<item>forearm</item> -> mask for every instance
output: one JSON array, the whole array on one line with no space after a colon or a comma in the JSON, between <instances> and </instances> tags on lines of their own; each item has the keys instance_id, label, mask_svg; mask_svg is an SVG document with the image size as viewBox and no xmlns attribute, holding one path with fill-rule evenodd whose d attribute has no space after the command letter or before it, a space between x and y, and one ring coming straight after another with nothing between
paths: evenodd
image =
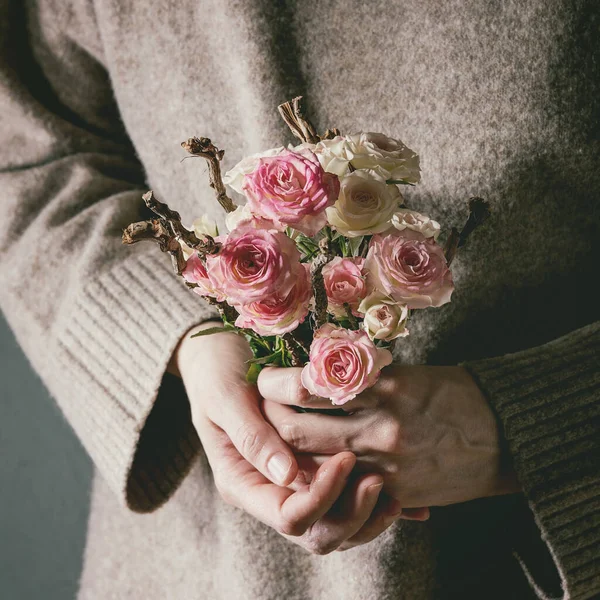
<instances>
[{"instance_id":1,"label":"forearm","mask_svg":"<svg viewBox=\"0 0 600 600\"><path fill-rule=\"evenodd\" d=\"M71 15L68 34L62 30L61 16L43 2L29 16L40 21L28 27L48 33L32 39L22 62L14 62L15 37L26 36L18 42L27 41L27 24L11 21L10 5L5 3L0 24L12 27L2 32L0 95L5 116L0 147L0 183L4 209L0 240L0 272L3 284L1 305L23 348L95 462L122 501L137 510L150 510L166 499L178 482L161 485L135 470L139 438L159 392L168 361L183 334L192 326L216 313L175 279L168 259L151 246L123 247L120 240L123 227L141 217L144 178L142 169L123 130L101 60L99 36ZM181 475L186 469L181 460L182 447L187 462L194 453L188 445L192 425L189 418L169 430L180 439L163 440L163 480L174 464Z\"/></svg>"},{"instance_id":2,"label":"forearm","mask_svg":"<svg viewBox=\"0 0 600 600\"><path fill-rule=\"evenodd\" d=\"M597 526L600 521L600 384L600 327L597 323L576 331L549 344L511 355L466 364L475 376L497 414L519 479L544 538L548 544L562 578L563 586L572 598L587 597L600 589L600 530Z\"/></svg>"}]
</instances>

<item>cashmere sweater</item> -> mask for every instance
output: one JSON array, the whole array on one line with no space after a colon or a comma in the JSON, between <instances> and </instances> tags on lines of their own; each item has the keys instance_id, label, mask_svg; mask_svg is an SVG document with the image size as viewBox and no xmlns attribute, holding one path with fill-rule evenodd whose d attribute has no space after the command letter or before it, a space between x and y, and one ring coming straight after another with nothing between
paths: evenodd
<instances>
[{"instance_id":1,"label":"cashmere sweater","mask_svg":"<svg viewBox=\"0 0 600 600\"><path fill-rule=\"evenodd\" d=\"M1 306L26 353L94 461L96 470L80 598L267 599L591 598L600 593L600 334L597 293L600 180L600 6L592 0L493 0L403 0L398 2L181 0L150 3L127 0L4 0L0 5L0 187L4 211L0 224ZM456 289L451 305L414 314L410 336L397 347L397 359L407 364L466 364L495 411L524 493L435 508L428 523L399 522L371 543L343 553L313 557L245 513L222 503L194 428L181 382L164 373L170 357L184 331L215 313L173 277L169 260L152 245L121 246L121 231L128 223L146 217L140 195L150 187L188 222L205 212L224 222L200 160L182 160L181 141L193 135L209 136L225 152L225 170L245 155L292 141L275 107L298 94L306 96L309 116L319 130L379 131L401 139L422 156L423 184L406 192L407 203L449 227L463 224L468 196L482 195L492 203L493 216L452 263Z\"/></svg>"}]
</instances>

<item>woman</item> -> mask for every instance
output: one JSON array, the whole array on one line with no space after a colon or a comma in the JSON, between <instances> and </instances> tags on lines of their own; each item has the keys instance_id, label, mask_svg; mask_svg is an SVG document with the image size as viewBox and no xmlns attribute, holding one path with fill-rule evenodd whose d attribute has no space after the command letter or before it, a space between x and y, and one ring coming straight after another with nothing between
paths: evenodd
<instances>
[{"instance_id":1,"label":"woman","mask_svg":"<svg viewBox=\"0 0 600 600\"><path fill-rule=\"evenodd\" d=\"M588 598L600 592L599 513L600 475L597 306L589 276L597 267L598 132L597 9L593 2L416 2L185 2L153 4L99 0L8 2L3 5L2 91L5 140L1 152L4 209L2 307L28 355L97 465L80 598ZM404 367L390 370L381 386L360 400L352 417L296 416L284 405L297 403L297 372L265 371L257 390L240 382L247 348L233 336L189 340L187 333L214 317L212 310L174 282L168 262L151 247L121 247L120 229L141 217L141 193L149 187L181 212L186 222L204 211L223 219L207 185L203 167L194 161L179 162L178 143L193 134L206 135L227 151L224 166L289 138L274 107L297 94L305 94L318 129L381 131L404 140L422 156L423 184L410 194L410 204L449 226L463 221L466 197L478 193L493 202L494 216L453 265L458 291L449 308L421 313L398 357ZM325 460L321 477L309 491L296 480L297 463L311 473ZM428 522L397 521L400 515L422 520L433 505ZM188 395L178 380L164 373L180 372Z\"/></svg>"}]
</instances>

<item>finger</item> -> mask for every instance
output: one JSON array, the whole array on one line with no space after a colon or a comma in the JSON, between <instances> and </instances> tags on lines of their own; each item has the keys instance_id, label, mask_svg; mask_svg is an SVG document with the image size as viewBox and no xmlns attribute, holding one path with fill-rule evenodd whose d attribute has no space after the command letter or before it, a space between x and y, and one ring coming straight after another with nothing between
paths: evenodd
<instances>
[{"instance_id":1,"label":"finger","mask_svg":"<svg viewBox=\"0 0 600 600\"><path fill-rule=\"evenodd\" d=\"M363 452L367 449L367 440L365 439L364 422L361 418L361 413L350 415L337 416L309 413L298 413L292 408L275 402L264 400L262 406L264 414L282 439L293 449L302 453L333 454L344 451Z\"/></svg>"},{"instance_id":2,"label":"finger","mask_svg":"<svg viewBox=\"0 0 600 600\"><path fill-rule=\"evenodd\" d=\"M425 507L421 508L406 509L402 509L398 501L382 493L377 504L370 517L356 535L352 536L339 546L338 551L344 551L368 543L378 537L398 520L419 521L426 521L429 517L429 509Z\"/></svg>"},{"instance_id":3,"label":"finger","mask_svg":"<svg viewBox=\"0 0 600 600\"><path fill-rule=\"evenodd\" d=\"M297 463L292 451L268 422L260 411L258 394L255 389L246 388L241 393L256 396L244 402L227 402L226 407L221 411L215 424L225 431L242 457L246 460L273 483L283 486L290 484L295 478L297 473Z\"/></svg>"},{"instance_id":4,"label":"finger","mask_svg":"<svg viewBox=\"0 0 600 600\"><path fill-rule=\"evenodd\" d=\"M257 383L260 394L265 399L282 404L310 408L330 409L341 408L347 412L351 412L367 406L371 404L368 394L363 394L341 406L336 406L328 399L312 395L303 385L301 381L302 368L288 367L290 368L267 367L260 372Z\"/></svg>"},{"instance_id":5,"label":"finger","mask_svg":"<svg viewBox=\"0 0 600 600\"><path fill-rule=\"evenodd\" d=\"M344 551L369 542L375 539L391 526L402 514L402 509L398 501L384 493L380 495L376 506L369 517L359 531L353 536L347 539L337 550Z\"/></svg>"},{"instance_id":6,"label":"finger","mask_svg":"<svg viewBox=\"0 0 600 600\"><path fill-rule=\"evenodd\" d=\"M427 507L420 507L418 508L405 508L402 513L399 519L414 521L427 521L430 517L430 509Z\"/></svg>"},{"instance_id":7,"label":"finger","mask_svg":"<svg viewBox=\"0 0 600 600\"><path fill-rule=\"evenodd\" d=\"M304 542L310 551L317 554L326 554L335 550L349 538L355 535L369 518L377 503L378 498L383 486L383 480L381 476L371 474L358 477L346 487L336 505L321 519L314 523L304 536Z\"/></svg>"},{"instance_id":8,"label":"finger","mask_svg":"<svg viewBox=\"0 0 600 600\"><path fill-rule=\"evenodd\" d=\"M287 488L274 485L241 456L225 432L221 430L208 421L200 424L200 435L204 449L212 469L216 486L225 501L242 509L284 535L295 536L301 535L315 522L330 510L342 492L356 460L355 456L350 453L341 453L332 457L320 466L312 482L295 492Z\"/></svg>"},{"instance_id":9,"label":"finger","mask_svg":"<svg viewBox=\"0 0 600 600\"><path fill-rule=\"evenodd\" d=\"M283 404L305 407L328 409L333 407L331 400L314 396L302 385L300 376L303 368L296 368L292 367L286 368L269 367L263 369L259 375L257 383L259 392L262 397L271 401Z\"/></svg>"},{"instance_id":10,"label":"finger","mask_svg":"<svg viewBox=\"0 0 600 600\"><path fill-rule=\"evenodd\" d=\"M352 453L344 452L331 457L318 470L310 484L295 492L287 498L281 508L281 515L284 525L293 524L296 528L296 532L282 531L290 535L301 535L312 525L329 512L340 496L346 485L351 472L356 462L356 458Z\"/></svg>"}]
</instances>

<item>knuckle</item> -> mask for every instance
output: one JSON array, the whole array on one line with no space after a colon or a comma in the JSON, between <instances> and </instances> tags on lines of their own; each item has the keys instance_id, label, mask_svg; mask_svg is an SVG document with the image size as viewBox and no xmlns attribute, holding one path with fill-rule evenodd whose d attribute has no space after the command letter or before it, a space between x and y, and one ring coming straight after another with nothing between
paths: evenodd
<instances>
[{"instance_id":1,"label":"knuckle","mask_svg":"<svg viewBox=\"0 0 600 600\"><path fill-rule=\"evenodd\" d=\"M394 420L390 420L385 426L382 438L384 446L384 451L395 453L402 454L405 449L406 443L405 444L404 432L398 421Z\"/></svg>"},{"instance_id":2,"label":"knuckle","mask_svg":"<svg viewBox=\"0 0 600 600\"><path fill-rule=\"evenodd\" d=\"M323 556L329 554L338 548L338 543L327 542L313 538L308 538L305 543L305 547L310 553L314 555Z\"/></svg>"},{"instance_id":3,"label":"knuckle","mask_svg":"<svg viewBox=\"0 0 600 600\"><path fill-rule=\"evenodd\" d=\"M305 436L300 426L296 423L284 422L279 429L280 437L292 447L298 449L304 448L305 440Z\"/></svg>"},{"instance_id":4,"label":"knuckle","mask_svg":"<svg viewBox=\"0 0 600 600\"><path fill-rule=\"evenodd\" d=\"M264 441L260 432L253 424L243 423L238 429L236 433L236 437L241 454L247 458L256 458L264 446Z\"/></svg>"},{"instance_id":5,"label":"knuckle","mask_svg":"<svg viewBox=\"0 0 600 600\"><path fill-rule=\"evenodd\" d=\"M397 462L392 460L386 463L384 468L385 472L390 478L395 479L400 475L400 466Z\"/></svg>"},{"instance_id":6,"label":"knuckle","mask_svg":"<svg viewBox=\"0 0 600 600\"><path fill-rule=\"evenodd\" d=\"M303 535L307 528L298 520L282 518L278 524L277 531L282 535L294 537L298 537Z\"/></svg>"},{"instance_id":7,"label":"knuckle","mask_svg":"<svg viewBox=\"0 0 600 600\"><path fill-rule=\"evenodd\" d=\"M285 394L291 403L301 406L306 405L310 399L310 394L306 388L302 384L300 376L296 373L292 373L287 376L285 386Z\"/></svg>"},{"instance_id":8,"label":"knuckle","mask_svg":"<svg viewBox=\"0 0 600 600\"><path fill-rule=\"evenodd\" d=\"M306 533L303 537L303 544L306 550L312 554L321 556L326 555L336 550L344 540L342 539L336 539L340 536L332 536L332 531L327 532L327 528L319 527L318 522L316 525L308 529Z\"/></svg>"}]
</instances>

